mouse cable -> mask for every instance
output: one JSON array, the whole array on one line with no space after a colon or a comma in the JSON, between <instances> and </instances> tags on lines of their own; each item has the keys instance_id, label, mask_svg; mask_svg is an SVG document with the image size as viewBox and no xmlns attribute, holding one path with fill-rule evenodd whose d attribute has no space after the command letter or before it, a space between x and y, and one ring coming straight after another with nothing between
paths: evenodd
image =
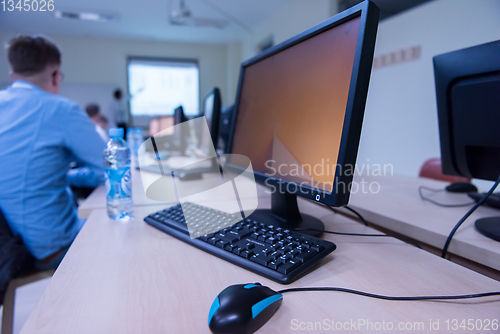
<instances>
[{"instance_id":1,"label":"mouse cable","mask_svg":"<svg viewBox=\"0 0 500 334\"><path fill-rule=\"evenodd\" d=\"M431 199L430 197L427 197L423 195L422 190L425 190L430 191L435 193L445 191L444 189L435 189L424 186L420 186L418 189L419 194L421 199L425 201L427 201L435 205L442 207L446 207L450 208L455 207L463 207L472 205L476 203L477 202L470 202L462 204L446 204L440 203Z\"/></svg>"},{"instance_id":2,"label":"mouse cable","mask_svg":"<svg viewBox=\"0 0 500 334\"><path fill-rule=\"evenodd\" d=\"M484 197L478 202L463 216L450 233L447 239L441 255L442 258L445 258L449 246L454 235L458 229L471 214L488 199L500 183L500 175L499 177L495 183Z\"/></svg>"},{"instance_id":3,"label":"mouse cable","mask_svg":"<svg viewBox=\"0 0 500 334\"><path fill-rule=\"evenodd\" d=\"M329 287L306 287L304 288L294 288L284 289L276 292L283 294L289 292L317 291L334 291L355 294L372 298L395 301L408 301L431 300L453 300L464 299L479 298L493 296L500 296L500 292L492 292L473 294L462 295L442 296L421 296L401 297L387 296L369 293L345 288Z\"/></svg>"}]
</instances>

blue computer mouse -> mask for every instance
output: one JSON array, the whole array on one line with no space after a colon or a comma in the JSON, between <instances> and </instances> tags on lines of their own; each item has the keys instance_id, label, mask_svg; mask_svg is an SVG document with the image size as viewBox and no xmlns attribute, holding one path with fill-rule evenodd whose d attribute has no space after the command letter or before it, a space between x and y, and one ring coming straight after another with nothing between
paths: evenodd
<instances>
[{"instance_id":1,"label":"blue computer mouse","mask_svg":"<svg viewBox=\"0 0 500 334\"><path fill-rule=\"evenodd\" d=\"M216 334L229 334L254 333L270 319L282 303L282 294L275 291L258 283L250 284L232 285L223 290L215 299L210 309L208 320L210 330Z\"/></svg>"}]
</instances>

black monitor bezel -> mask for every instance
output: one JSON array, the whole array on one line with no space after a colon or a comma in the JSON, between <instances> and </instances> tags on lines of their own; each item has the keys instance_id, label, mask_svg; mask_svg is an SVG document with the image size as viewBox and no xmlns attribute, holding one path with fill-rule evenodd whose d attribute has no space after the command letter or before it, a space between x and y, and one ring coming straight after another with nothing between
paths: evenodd
<instances>
[{"instance_id":1,"label":"black monitor bezel","mask_svg":"<svg viewBox=\"0 0 500 334\"><path fill-rule=\"evenodd\" d=\"M214 95L214 100L213 104L212 117L210 131L211 138L215 149L217 149L219 133L219 125L222 106L222 100L220 90L218 87L214 87L204 96L203 101L203 110L200 116L204 116L206 117L205 113L205 109L206 101L210 96Z\"/></svg>"},{"instance_id":2,"label":"black monitor bezel","mask_svg":"<svg viewBox=\"0 0 500 334\"><path fill-rule=\"evenodd\" d=\"M337 162L341 166L354 166L357 155L365 106L372 66L378 22L379 9L372 1L365 1L346 10L294 37L276 46L271 48L242 64L231 126L228 152L232 153L235 128L245 69L251 65L328 30L360 16L360 24L350 84L343 128ZM280 183L287 183L287 190L294 194L332 206L338 206L347 205L349 198L349 191L337 192L335 190L338 184L350 185L354 175L341 172L337 167L333 181L333 189L331 193L320 189L307 186L298 186L298 183L273 177L254 171L254 175L257 182L280 188ZM228 169L241 170L239 166L233 165L228 162ZM295 185L295 189L289 189L288 184Z\"/></svg>"}]
</instances>

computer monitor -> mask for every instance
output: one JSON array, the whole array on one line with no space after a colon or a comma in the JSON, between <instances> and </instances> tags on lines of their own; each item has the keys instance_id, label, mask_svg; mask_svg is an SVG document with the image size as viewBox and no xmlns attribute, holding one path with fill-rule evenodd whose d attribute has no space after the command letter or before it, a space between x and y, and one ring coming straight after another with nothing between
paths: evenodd
<instances>
[{"instance_id":1,"label":"computer monitor","mask_svg":"<svg viewBox=\"0 0 500 334\"><path fill-rule=\"evenodd\" d=\"M348 203L354 165L356 159L373 57L378 21L378 9L371 1L365 1L272 48L242 64L231 135L229 153L247 156L252 164L256 181L269 186L271 193L271 210L257 210L249 217L266 223L287 228L309 229L302 232L318 235L325 229L321 220L299 213L296 195L332 206L342 206ZM244 169L229 157L228 167L238 170Z\"/></svg>"},{"instance_id":2,"label":"computer monitor","mask_svg":"<svg viewBox=\"0 0 500 334\"><path fill-rule=\"evenodd\" d=\"M204 127L203 129L208 129L209 133L200 133L200 142L198 148L195 152L199 150L199 157L208 157L217 149L218 141L219 122L221 110L221 96L220 91L216 86L203 98L203 109L200 115L205 117L208 127ZM184 177L191 176L191 179L197 179L202 177L202 174L207 173L220 172L219 164L217 159L211 158L210 166L187 169L182 170Z\"/></svg>"},{"instance_id":3,"label":"computer monitor","mask_svg":"<svg viewBox=\"0 0 500 334\"><path fill-rule=\"evenodd\" d=\"M204 97L203 102L203 110L201 115L204 116L207 122L209 131L210 131L210 136L201 136L200 143L200 148L208 153L210 150L210 143L206 140L211 137L213 146L216 151L217 149L219 133L219 122L221 111L221 96L219 88L215 87Z\"/></svg>"},{"instance_id":4,"label":"computer monitor","mask_svg":"<svg viewBox=\"0 0 500 334\"><path fill-rule=\"evenodd\" d=\"M222 108L221 113L219 124L219 135L218 146L223 152L227 153L228 142L230 134L232 118L233 117L234 105L230 105Z\"/></svg>"},{"instance_id":5,"label":"computer monitor","mask_svg":"<svg viewBox=\"0 0 500 334\"><path fill-rule=\"evenodd\" d=\"M496 181L500 174L500 41L489 43L436 56L433 60L434 68L439 125L442 166L442 170L444 174ZM476 227L480 232L489 237L500 241L500 217L496 219L487 218L476 221Z\"/></svg>"},{"instance_id":6,"label":"computer monitor","mask_svg":"<svg viewBox=\"0 0 500 334\"><path fill-rule=\"evenodd\" d=\"M174 112L174 125L178 125L179 124L187 121L187 118L184 113L183 108L184 107L180 106L176 108Z\"/></svg>"},{"instance_id":7,"label":"computer monitor","mask_svg":"<svg viewBox=\"0 0 500 334\"><path fill-rule=\"evenodd\" d=\"M184 131L185 127L175 127L174 130L174 135L173 133L174 138L175 146L182 155L185 151L187 146L187 135ZM175 109L174 114L174 126L182 123L187 121L187 118L184 113L183 108L184 107L180 106Z\"/></svg>"}]
</instances>

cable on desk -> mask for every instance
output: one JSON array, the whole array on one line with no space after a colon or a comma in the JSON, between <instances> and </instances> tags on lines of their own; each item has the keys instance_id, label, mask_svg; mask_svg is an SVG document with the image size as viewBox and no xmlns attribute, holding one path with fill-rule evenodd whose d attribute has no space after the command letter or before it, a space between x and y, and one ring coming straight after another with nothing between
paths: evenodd
<instances>
[{"instance_id":1,"label":"cable on desk","mask_svg":"<svg viewBox=\"0 0 500 334\"><path fill-rule=\"evenodd\" d=\"M355 236L378 237L392 237L396 239L401 240L416 247L420 249L422 249L422 247L413 241L414 240L408 239L404 240L403 238L399 238L391 235L385 234L369 234L347 233L330 231L326 231L308 228L298 228L293 230L297 231L304 230L308 230L327 233L330 234L350 236ZM368 225L365 219L358 212L351 208L347 206L344 207L349 210L359 217L364 223L367 227ZM323 205L336 213L338 213L339 212L332 207L326 204Z\"/></svg>"},{"instance_id":2,"label":"cable on desk","mask_svg":"<svg viewBox=\"0 0 500 334\"><path fill-rule=\"evenodd\" d=\"M446 191L443 189L435 189L424 186L420 186L418 189L419 194L421 199L424 200L441 207L450 207L448 208L455 207L463 207L472 205L476 203L477 202L470 202L462 204L445 204L435 201L430 198L423 195L422 190L425 190L430 191L436 193Z\"/></svg>"},{"instance_id":3,"label":"cable on desk","mask_svg":"<svg viewBox=\"0 0 500 334\"><path fill-rule=\"evenodd\" d=\"M473 294L462 295L444 296L419 296L401 297L387 296L369 293L345 288L331 287L307 287L305 288L294 288L284 289L276 292L283 294L289 292L316 291L334 291L355 294L372 298L395 301L408 301L431 300L455 300L464 299L479 298L493 296L500 296L500 292L492 292Z\"/></svg>"},{"instance_id":4,"label":"cable on desk","mask_svg":"<svg viewBox=\"0 0 500 334\"><path fill-rule=\"evenodd\" d=\"M393 237L393 236L385 234L363 234L355 233L339 232L329 231L317 229L309 228L294 228L293 231L303 231L307 230L312 231L322 232L330 234L340 235L349 236L358 236L377 237Z\"/></svg>"},{"instance_id":5,"label":"cable on desk","mask_svg":"<svg viewBox=\"0 0 500 334\"><path fill-rule=\"evenodd\" d=\"M355 210L346 205L346 206L343 207L345 208L353 213L363 222L365 226L368 226L368 224L366 220Z\"/></svg>"},{"instance_id":6,"label":"cable on desk","mask_svg":"<svg viewBox=\"0 0 500 334\"><path fill-rule=\"evenodd\" d=\"M463 216L450 233L447 239L441 255L442 258L445 258L449 246L454 235L458 229L471 214L481 205L487 200L497 187L499 185L500 181L500 176L495 183L484 197L478 202Z\"/></svg>"}]
</instances>

